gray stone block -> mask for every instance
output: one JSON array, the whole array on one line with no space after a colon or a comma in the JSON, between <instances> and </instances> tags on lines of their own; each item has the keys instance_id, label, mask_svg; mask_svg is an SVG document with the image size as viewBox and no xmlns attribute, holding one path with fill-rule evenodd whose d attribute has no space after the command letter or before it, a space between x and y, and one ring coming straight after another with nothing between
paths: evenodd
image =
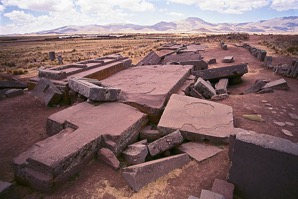
<instances>
[{"instance_id":1,"label":"gray stone block","mask_svg":"<svg viewBox=\"0 0 298 199\"><path fill-rule=\"evenodd\" d=\"M285 139L279 138L264 134L259 134L251 132L239 132L236 136L233 149L232 150L232 165L229 172L229 177L228 181L234 184L239 196L245 198L267 198L278 199L283 198L292 199L297 198L298 192L298 172L297 168L298 158L298 146L297 144Z\"/></svg>"},{"instance_id":2,"label":"gray stone block","mask_svg":"<svg viewBox=\"0 0 298 199\"><path fill-rule=\"evenodd\" d=\"M91 100L96 101L116 101L120 98L119 97L121 90L116 88L114 88L107 86L99 86L83 79L75 78L73 78L69 80L69 87L76 92L77 92L82 95Z\"/></svg>"},{"instance_id":3,"label":"gray stone block","mask_svg":"<svg viewBox=\"0 0 298 199\"><path fill-rule=\"evenodd\" d=\"M282 90L288 90L289 88L289 87L285 79L281 78L283 79L277 79L279 80L272 81L263 86L262 89L266 89L268 88Z\"/></svg>"},{"instance_id":4,"label":"gray stone block","mask_svg":"<svg viewBox=\"0 0 298 199\"><path fill-rule=\"evenodd\" d=\"M43 100L46 105L51 105L58 104L62 96L62 92L49 80L44 78L41 78L38 82L34 89L33 88L32 95L33 95Z\"/></svg>"},{"instance_id":5,"label":"gray stone block","mask_svg":"<svg viewBox=\"0 0 298 199\"><path fill-rule=\"evenodd\" d=\"M143 144L139 142L128 146L126 150L122 152L122 155L128 164L131 165L139 164L145 162L145 159L148 154L148 150L147 145Z\"/></svg>"},{"instance_id":6,"label":"gray stone block","mask_svg":"<svg viewBox=\"0 0 298 199\"><path fill-rule=\"evenodd\" d=\"M225 199L225 197L223 195L207 190L202 189L200 197L200 199Z\"/></svg>"},{"instance_id":7,"label":"gray stone block","mask_svg":"<svg viewBox=\"0 0 298 199\"><path fill-rule=\"evenodd\" d=\"M211 98L215 95L216 95L216 92L214 88L204 80L203 79L199 77L196 82L194 86L194 89L203 95L206 99L210 99Z\"/></svg>"},{"instance_id":8,"label":"gray stone block","mask_svg":"<svg viewBox=\"0 0 298 199\"><path fill-rule=\"evenodd\" d=\"M10 89L5 92L6 97L10 97L8 98L18 96L23 94L25 92L21 89Z\"/></svg>"},{"instance_id":9,"label":"gray stone block","mask_svg":"<svg viewBox=\"0 0 298 199\"><path fill-rule=\"evenodd\" d=\"M222 62L225 63L230 63L234 62L234 57L232 56L227 56L223 58Z\"/></svg>"},{"instance_id":10,"label":"gray stone block","mask_svg":"<svg viewBox=\"0 0 298 199\"><path fill-rule=\"evenodd\" d=\"M105 148L100 148L102 149L99 149L97 154L99 159L104 162L110 166L114 169L116 169L116 170L120 168L120 163L119 161L113 152L109 149Z\"/></svg>"},{"instance_id":11,"label":"gray stone block","mask_svg":"<svg viewBox=\"0 0 298 199\"><path fill-rule=\"evenodd\" d=\"M148 145L148 149L151 156L154 156L173 148L183 142L183 138L179 130L176 131L165 136L153 142Z\"/></svg>"},{"instance_id":12,"label":"gray stone block","mask_svg":"<svg viewBox=\"0 0 298 199\"><path fill-rule=\"evenodd\" d=\"M256 82L255 84L241 93L242 94L256 93L257 92L261 90L266 84L266 82L261 80L261 81Z\"/></svg>"},{"instance_id":13,"label":"gray stone block","mask_svg":"<svg viewBox=\"0 0 298 199\"><path fill-rule=\"evenodd\" d=\"M218 81L219 82L215 84L215 89L217 94L225 94L227 93L227 89L229 80L226 78L222 78L224 79L221 79Z\"/></svg>"},{"instance_id":14,"label":"gray stone block","mask_svg":"<svg viewBox=\"0 0 298 199\"><path fill-rule=\"evenodd\" d=\"M123 169L122 174L125 180L132 189L137 192L138 191L143 187L146 185L167 174L173 170L181 167L190 161L190 159L187 154L179 154L181 155L177 155L151 161L136 165L127 167Z\"/></svg>"},{"instance_id":15,"label":"gray stone block","mask_svg":"<svg viewBox=\"0 0 298 199\"><path fill-rule=\"evenodd\" d=\"M0 89L11 89L9 88L23 89L27 88L27 85L20 81L16 80L4 80L0 81Z\"/></svg>"},{"instance_id":16,"label":"gray stone block","mask_svg":"<svg viewBox=\"0 0 298 199\"><path fill-rule=\"evenodd\" d=\"M233 199L234 191L234 185L226 181L218 179L215 179L215 181L213 183L211 191L219 194L223 195L225 199Z\"/></svg>"}]
</instances>

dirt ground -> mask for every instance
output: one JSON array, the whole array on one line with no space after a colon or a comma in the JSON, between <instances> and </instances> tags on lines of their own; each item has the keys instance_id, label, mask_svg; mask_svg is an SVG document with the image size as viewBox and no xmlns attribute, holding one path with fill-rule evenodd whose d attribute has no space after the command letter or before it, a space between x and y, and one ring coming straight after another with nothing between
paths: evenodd
<instances>
[{"instance_id":1,"label":"dirt ground","mask_svg":"<svg viewBox=\"0 0 298 199\"><path fill-rule=\"evenodd\" d=\"M291 140L296 143L298 142L298 120L294 120L289 117L288 113L298 113L298 80L276 75L273 72L261 67L261 63L250 54L246 49L234 46L233 43L226 42L229 50L225 51L219 48L218 43L207 43L208 47L205 52L201 53L205 60L212 58L217 58L217 64L209 66L212 68L230 64L222 64L220 61L224 56L231 55L235 57L235 64L240 63L248 63L249 73L244 75L241 84L229 87L230 97L220 102L229 105L233 107L235 127L242 128ZM25 186L17 185L16 189L22 198L103 198L107 199L118 198L144 198L185 199L190 195L199 196L202 189L211 189L213 181L217 178L226 180L228 176L228 172L230 163L228 157L228 146L220 146L224 151L211 158L199 163L192 161L183 167L174 171L141 189L138 193L134 193L127 185L122 177L120 171L116 172L109 167L97 160L92 161L75 177L68 183L55 192L48 194L36 192ZM29 91L26 91L24 95L0 100L0 166L1 164L0 177L1 180L13 182L14 178L13 174L12 163L12 159L27 149L34 143L47 137L45 129L46 120L49 115L68 107L46 107L37 99L31 96ZM264 94L256 94L238 95L243 91L254 84L257 79L275 80L283 77L287 82L290 88L288 91L276 90L272 93ZM291 57L277 55L275 52L265 46L259 45L259 41L263 39L262 36L251 36L248 43L252 46L267 50L269 55L273 55L273 64L284 63L290 63ZM247 120L242 117L243 114L260 114L265 121L261 122ZM295 123L294 127L289 126L281 127L274 124L274 121ZM290 137L281 132L282 127L292 132L294 136ZM272 106L271 111L261 100L267 100Z\"/></svg>"}]
</instances>

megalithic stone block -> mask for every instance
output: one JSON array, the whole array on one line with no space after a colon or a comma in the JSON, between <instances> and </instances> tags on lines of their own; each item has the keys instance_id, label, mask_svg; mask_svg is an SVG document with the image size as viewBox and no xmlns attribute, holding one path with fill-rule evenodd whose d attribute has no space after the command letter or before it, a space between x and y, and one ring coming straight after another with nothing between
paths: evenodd
<instances>
[{"instance_id":1,"label":"megalithic stone block","mask_svg":"<svg viewBox=\"0 0 298 199\"><path fill-rule=\"evenodd\" d=\"M262 89L266 89L268 88L282 90L288 90L289 88L289 87L285 79L281 78L282 79L275 80L268 83L264 86L263 87Z\"/></svg>"},{"instance_id":2,"label":"megalithic stone block","mask_svg":"<svg viewBox=\"0 0 298 199\"><path fill-rule=\"evenodd\" d=\"M154 65L158 64L161 60L161 57L156 54L157 53L153 51L151 52L138 63L137 66L148 65Z\"/></svg>"},{"instance_id":3,"label":"megalithic stone block","mask_svg":"<svg viewBox=\"0 0 298 199\"><path fill-rule=\"evenodd\" d=\"M194 89L198 91L200 93L206 98L209 99L213 97L213 96L217 94L216 93L215 89L213 88L211 84L207 83L206 81L199 77L194 85Z\"/></svg>"},{"instance_id":4,"label":"megalithic stone block","mask_svg":"<svg viewBox=\"0 0 298 199\"><path fill-rule=\"evenodd\" d=\"M236 188L237 195L243 198L267 198L278 199L282 198L293 199L297 198L298 194L298 172L297 168L298 158L298 145L286 139L275 137L269 135L243 131L244 132L238 132L234 141L234 147L231 148L232 160L228 181L234 184Z\"/></svg>"},{"instance_id":5,"label":"megalithic stone block","mask_svg":"<svg viewBox=\"0 0 298 199\"><path fill-rule=\"evenodd\" d=\"M148 154L148 149L146 144L138 143L134 143L136 144L129 145L126 150L122 152L122 155L125 159L128 164L131 165L139 164L145 162L145 159ZM147 142L146 139L145 141Z\"/></svg>"},{"instance_id":6,"label":"megalithic stone block","mask_svg":"<svg viewBox=\"0 0 298 199\"><path fill-rule=\"evenodd\" d=\"M41 99L45 102L46 105L53 105L59 103L60 100L62 96L62 92L49 80L45 78L41 78L38 82L34 89L33 88L32 95L33 95Z\"/></svg>"},{"instance_id":7,"label":"megalithic stone block","mask_svg":"<svg viewBox=\"0 0 298 199\"><path fill-rule=\"evenodd\" d=\"M69 80L69 87L76 92L77 92L91 100L96 101L116 101L120 98L119 97L121 90L119 89L107 86L99 86L83 79L75 78L73 78Z\"/></svg>"},{"instance_id":8,"label":"megalithic stone block","mask_svg":"<svg viewBox=\"0 0 298 199\"><path fill-rule=\"evenodd\" d=\"M148 149L151 156L154 156L166 151L182 143L183 142L183 138L179 130L176 131L165 136L153 142L148 145Z\"/></svg>"},{"instance_id":9,"label":"megalithic stone block","mask_svg":"<svg viewBox=\"0 0 298 199\"><path fill-rule=\"evenodd\" d=\"M220 79L218 82L218 83L215 84L215 89L217 94L223 94L227 93L227 89L229 80L226 78L222 78L224 79Z\"/></svg>"},{"instance_id":10,"label":"megalithic stone block","mask_svg":"<svg viewBox=\"0 0 298 199\"><path fill-rule=\"evenodd\" d=\"M187 154L181 154L173 156L172 156L165 158L155 160L132 166L127 167L123 169L122 175L131 188L136 192L146 185L167 174L171 171L173 170L181 167L190 161L190 159Z\"/></svg>"},{"instance_id":11,"label":"megalithic stone block","mask_svg":"<svg viewBox=\"0 0 298 199\"><path fill-rule=\"evenodd\" d=\"M204 79L205 80L214 81L218 81L219 79L226 78L230 79L243 76L244 74L248 72L247 64L240 64L238 65L233 65L224 67L216 68L209 69L200 71L196 71L192 74L196 76L196 77L200 77Z\"/></svg>"}]
</instances>

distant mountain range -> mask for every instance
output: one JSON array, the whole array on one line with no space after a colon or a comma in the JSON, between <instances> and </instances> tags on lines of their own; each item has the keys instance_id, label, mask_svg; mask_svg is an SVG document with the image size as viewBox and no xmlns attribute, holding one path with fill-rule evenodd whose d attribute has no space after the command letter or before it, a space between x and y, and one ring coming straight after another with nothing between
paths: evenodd
<instances>
[{"instance_id":1,"label":"distant mountain range","mask_svg":"<svg viewBox=\"0 0 298 199\"><path fill-rule=\"evenodd\" d=\"M298 33L298 16L292 16L290 17L277 18L268 20L263 20L258 22L238 23L210 23L203 20L199 18L191 17L187 18L187 19L174 22L160 22L150 26L137 25L133 24L123 24L103 25L67 26L62 27L55 29L37 32L37 34L95 34L118 33L159 33L163 32L174 33L199 33L203 32L208 33L222 33L237 32L260 33Z\"/></svg>"}]
</instances>

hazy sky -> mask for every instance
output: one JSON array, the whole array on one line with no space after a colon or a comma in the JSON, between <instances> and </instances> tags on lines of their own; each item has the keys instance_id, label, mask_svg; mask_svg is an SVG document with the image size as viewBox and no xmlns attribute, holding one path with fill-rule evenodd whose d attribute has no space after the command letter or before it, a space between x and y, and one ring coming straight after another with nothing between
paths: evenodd
<instances>
[{"instance_id":1,"label":"hazy sky","mask_svg":"<svg viewBox=\"0 0 298 199\"><path fill-rule=\"evenodd\" d=\"M208 22L216 23L227 22L249 22L270 19L278 17L291 16L298 16L298 0L0 0L0 34L17 33L27 33L52 29L68 25L81 25L96 24L103 25L113 23L131 23L143 25L152 25L161 21L175 21L191 17L198 17Z\"/></svg>"}]
</instances>

